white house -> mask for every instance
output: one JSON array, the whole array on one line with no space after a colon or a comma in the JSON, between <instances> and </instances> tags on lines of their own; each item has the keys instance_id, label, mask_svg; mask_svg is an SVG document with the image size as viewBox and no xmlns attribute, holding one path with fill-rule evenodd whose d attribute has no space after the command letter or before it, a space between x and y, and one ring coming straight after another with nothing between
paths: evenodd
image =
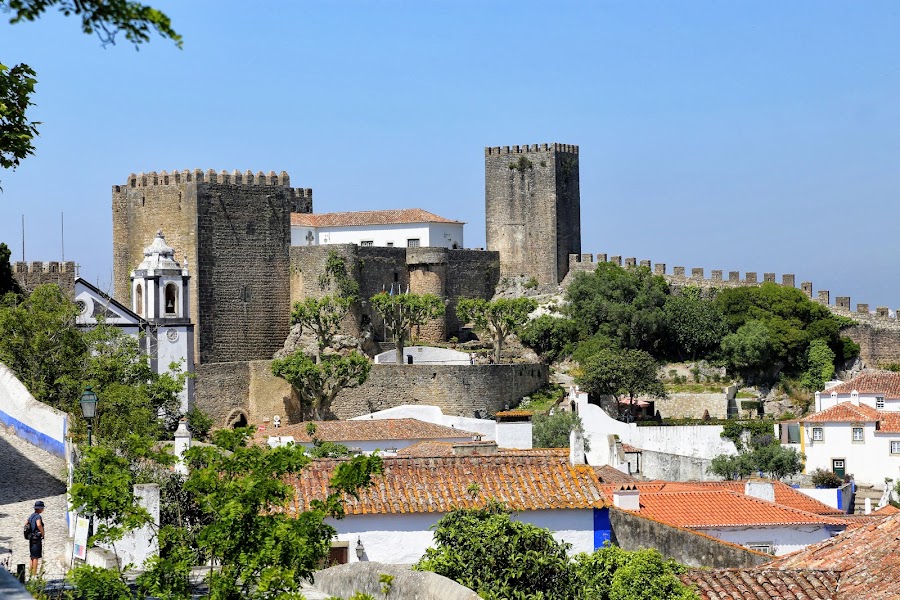
<instances>
[{"instance_id":1,"label":"white house","mask_svg":"<svg viewBox=\"0 0 900 600\"><path fill-rule=\"evenodd\" d=\"M141 348L148 354L151 368L156 373L171 373L171 364L176 364L182 372L194 373L194 326L190 320L188 288L190 277L186 263L183 267L174 258L175 250L166 244L163 234L160 230L149 247L144 249L144 259L131 274L132 286L132 307L127 307L85 280L77 278L75 282L75 302L80 311L75 323L80 327L89 328L96 326L101 320L106 324L122 329L126 334L139 337ZM187 412L193 404L194 380L189 376L180 395L182 412Z\"/></svg>"},{"instance_id":2,"label":"white house","mask_svg":"<svg viewBox=\"0 0 900 600\"><path fill-rule=\"evenodd\" d=\"M332 558L338 562L370 561L406 564L418 561L433 542L433 527L446 513L458 508L482 507L488 499L495 498L506 503L516 514L515 518L551 530L555 538L572 544L571 553L592 552L610 538L607 502L600 489L601 479L592 467L585 465L572 465L564 457L535 455L527 452L519 454L499 453L493 456L416 457L390 457L384 459L384 475L371 487L359 491L359 499L348 497L345 502L346 517L328 522L338 531ZM294 481L295 497L290 510L306 510L312 500L323 499L332 473L339 460L316 460Z\"/></svg>"},{"instance_id":3,"label":"white house","mask_svg":"<svg viewBox=\"0 0 900 600\"><path fill-rule=\"evenodd\" d=\"M291 245L298 246L334 244L356 244L360 246L393 247L440 247L459 249L464 247L463 222L447 219L421 209L409 209L329 213L292 213L291 218Z\"/></svg>"},{"instance_id":4,"label":"white house","mask_svg":"<svg viewBox=\"0 0 900 600\"><path fill-rule=\"evenodd\" d=\"M309 448L314 445L314 438L323 442L332 442L341 444L368 454L378 450L392 454L409 446L424 441L455 443L470 442L481 437L477 433L409 418L376 420L310 421L259 431L256 437L274 447L292 443ZM315 428L313 435L308 434L311 426Z\"/></svg>"},{"instance_id":5,"label":"white house","mask_svg":"<svg viewBox=\"0 0 900 600\"><path fill-rule=\"evenodd\" d=\"M900 373L888 372L866 372L848 381L815 393L815 411L819 412L841 403L849 401L868 406L877 410L890 411L900 411Z\"/></svg>"},{"instance_id":6,"label":"white house","mask_svg":"<svg viewBox=\"0 0 900 600\"><path fill-rule=\"evenodd\" d=\"M878 410L860 401L858 396L854 396L854 400L842 402L799 420L800 443L795 446L806 455L805 473L819 468L831 471L840 476L853 475L856 481L882 487L886 477L897 479L900 475L900 411Z\"/></svg>"}]
</instances>

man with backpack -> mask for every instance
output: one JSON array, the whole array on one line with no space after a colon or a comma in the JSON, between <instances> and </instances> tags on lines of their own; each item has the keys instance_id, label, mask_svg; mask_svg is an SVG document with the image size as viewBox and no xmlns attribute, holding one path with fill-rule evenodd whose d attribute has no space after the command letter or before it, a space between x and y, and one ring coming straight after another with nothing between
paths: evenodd
<instances>
[{"instance_id":1,"label":"man with backpack","mask_svg":"<svg viewBox=\"0 0 900 600\"><path fill-rule=\"evenodd\" d=\"M31 514L25 524L24 532L26 537L29 541L30 555L30 571L33 578L37 573L38 563L42 556L42 544L45 532L43 522L41 515L45 507L44 502L39 500L34 503L34 513Z\"/></svg>"}]
</instances>

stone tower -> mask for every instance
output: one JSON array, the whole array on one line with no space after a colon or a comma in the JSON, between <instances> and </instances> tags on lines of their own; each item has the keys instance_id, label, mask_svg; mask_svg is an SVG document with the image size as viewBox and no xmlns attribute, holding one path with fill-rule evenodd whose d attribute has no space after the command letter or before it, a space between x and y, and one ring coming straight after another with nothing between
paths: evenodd
<instances>
[{"instance_id":1,"label":"stone tower","mask_svg":"<svg viewBox=\"0 0 900 600\"><path fill-rule=\"evenodd\" d=\"M533 277L543 286L556 286L568 272L568 255L581 253L579 172L578 145L549 144L485 148L486 245L488 250L499 251L501 277Z\"/></svg>"},{"instance_id":2,"label":"stone tower","mask_svg":"<svg viewBox=\"0 0 900 600\"><path fill-rule=\"evenodd\" d=\"M132 306L133 312L146 319L150 325L149 337L151 370L158 373L167 373L172 363L179 363L183 372L192 373L194 369L194 326L191 322L190 313L189 271L186 263L182 266L175 258L175 250L166 243L162 231L158 231L151 245L144 249L142 262L130 273ZM192 408L194 379L189 377L181 394L181 411L186 413Z\"/></svg>"},{"instance_id":3,"label":"stone tower","mask_svg":"<svg viewBox=\"0 0 900 600\"><path fill-rule=\"evenodd\" d=\"M196 326L195 347L199 363L269 359L282 345L290 329L290 212L310 212L312 208L312 190L291 188L288 174L240 172L190 171L178 171L130 175L126 183L112 187L114 263L114 289L117 300L132 306L131 270L142 261L144 245L160 229L166 232L168 244L178 249L183 260L191 264L193 273L189 285L189 311Z\"/></svg>"}]
</instances>

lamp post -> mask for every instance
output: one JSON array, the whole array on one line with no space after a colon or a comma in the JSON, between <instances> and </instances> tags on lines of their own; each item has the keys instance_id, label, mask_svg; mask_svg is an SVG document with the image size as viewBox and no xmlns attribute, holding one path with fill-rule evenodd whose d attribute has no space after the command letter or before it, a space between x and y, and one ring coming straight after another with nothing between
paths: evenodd
<instances>
[{"instance_id":1,"label":"lamp post","mask_svg":"<svg viewBox=\"0 0 900 600\"><path fill-rule=\"evenodd\" d=\"M88 424L88 447L90 447L92 442L92 431L93 421L96 415L97 396L93 391L91 385L86 387L80 398L80 404L82 413ZM93 514L89 515L88 534L88 540L93 534ZM87 480L88 485L92 485L92 475L90 469L88 469Z\"/></svg>"}]
</instances>

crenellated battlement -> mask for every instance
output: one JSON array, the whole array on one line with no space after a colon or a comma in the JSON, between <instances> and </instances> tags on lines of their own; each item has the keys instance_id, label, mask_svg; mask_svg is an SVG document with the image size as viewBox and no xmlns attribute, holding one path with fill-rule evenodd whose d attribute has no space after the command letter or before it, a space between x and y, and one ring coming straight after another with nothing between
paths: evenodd
<instances>
[{"instance_id":1,"label":"crenellated battlement","mask_svg":"<svg viewBox=\"0 0 900 600\"><path fill-rule=\"evenodd\" d=\"M665 263L653 263L649 260L638 260L634 257L610 256L604 253L595 254L569 254L569 275L563 285L577 272L592 272L598 263L608 262L627 268L639 266L651 268L654 274L663 276L671 286L692 286L709 289L716 288L754 286L769 282L792 288L796 287L796 279L794 274L783 274L779 282L775 272L765 272L760 280L758 272L745 272L742 279L740 271L726 271L715 269L710 271L710 277L706 277L704 268L691 268L689 272L684 266L674 266L670 274ZM806 281L800 283L800 290L809 298L827 307L835 314L877 327L900 328L900 322L897 318L900 308L892 316L888 307L878 306L874 312L870 312L868 304L858 303L855 310L851 309L850 297L839 296L835 298L835 305L830 304L831 295L829 290L818 290L814 295L812 282Z\"/></svg>"},{"instance_id":2,"label":"crenellated battlement","mask_svg":"<svg viewBox=\"0 0 900 600\"><path fill-rule=\"evenodd\" d=\"M192 170L179 170L143 173L137 174L131 173L124 186L117 185L113 186L114 192L120 192L128 188L142 188L164 186L173 186L191 183L203 183L252 186L274 186L290 188L290 176L284 171L277 175L273 170L266 173L259 171L255 174L249 170L245 172L234 170L230 173L225 170L218 172L212 169L205 171L198 169ZM293 198L312 198L312 189L307 188L291 188Z\"/></svg>"},{"instance_id":3,"label":"crenellated battlement","mask_svg":"<svg viewBox=\"0 0 900 600\"><path fill-rule=\"evenodd\" d=\"M509 155L544 152L557 152L575 154L579 154L579 147L576 145L555 143L549 144L541 144L489 147L485 147L485 156L498 155Z\"/></svg>"},{"instance_id":4,"label":"crenellated battlement","mask_svg":"<svg viewBox=\"0 0 900 600\"><path fill-rule=\"evenodd\" d=\"M18 261L14 263L13 270L15 274L64 273L76 273L75 261L70 261L61 262L59 261L47 261L49 262L36 261L28 262Z\"/></svg>"}]
</instances>

